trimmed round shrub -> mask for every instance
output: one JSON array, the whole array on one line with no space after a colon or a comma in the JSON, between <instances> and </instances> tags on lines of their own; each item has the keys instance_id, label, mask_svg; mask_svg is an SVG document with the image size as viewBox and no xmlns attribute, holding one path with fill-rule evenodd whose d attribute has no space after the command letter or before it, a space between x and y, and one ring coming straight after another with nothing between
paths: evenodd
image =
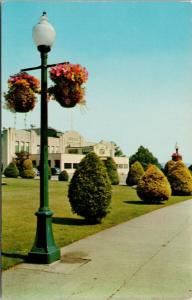
<instances>
[{"instance_id":1,"label":"trimmed round shrub","mask_svg":"<svg viewBox=\"0 0 192 300\"><path fill-rule=\"evenodd\" d=\"M168 175L168 179L171 185L173 195L190 195L192 192L192 177L189 170L185 164L184 165L183 161L179 160L180 161L175 162L174 166L170 169Z\"/></svg>"},{"instance_id":2,"label":"trimmed round shrub","mask_svg":"<svg viewBox=\"0 0 192 300\"><path fill-rule=\"evenodd\" d=\"M93 224L100 223L102 219L106 216L109 211L109 207L111 200L111 184L107 172L105 165L95 153L91 152L90 151L80 163L77 168L70 182L68 193L69 200L72 208L73 212L85 218L89 224Z\"/></svg>"},{"instance_id":3,"label":"trimmed round shrub","mask_svg":"<svg viewBox=\"0 0 192 300\"><path fill-rule=\"evenodd\" d=\"M33 167L33 165L31 159L25 159L23 163L23 168L26 169L32 169Z\"/></svg>"},{"instance_id":4,"label":"trimmed round shrub","mask_svg":"<svg viewBox=\"0 0 192 300\"><path fill-rule=\"evenodd\" d=\"M33 169L33 165L31 160L29 159L25 159L23 162L21 171L20 172L20 176L23 178L30 179L35 177L35 173Z\"/></svg>"},{"instance_id":5,"label":"trimmed round shrub","mask_svg":"<svg viewBox=\"0 0 192 300\"><path fill-rule=\"evenodd\" d=\"M151 203L160 202L168 199L171 195L171 188L169 183L166 177L160 169L154 165L149 165L146 171L142 177L138 182L137 189L137 193L140 198L145 202L147 203Z\"/></svg>"},{"instance_id":6,"label":"trimmed round shrub","mask_svg":"<svg viewBox=\"0 0 192 300\"><path fill-rule=\"evenodd\" d=\"M9 178L17 178L19 175L19 170L14 162L12 162L5 168L4 173L4 175Z\"/></svg>"},{"instance_id":7,"label":"trimmed round shrub","mask_svg":"<svg viewBox=\"0 0 192 300\"><path fill-rule=\"evenodd\" d=\"M58 177L59 181L68 181L69 177L69 176L66 170L63 170L59 175Z\"/></svg>"},{"instance_id":8,"label":"trimmed round shrub","mask_svg":"<svg viewBox=\"0 0 192 300\"><path fill-rule=\"evenodd\" d=\"M31 169L24 169L22 173L22 176L20 177L27 179L33 179L35 176L35 174L33 170Z\"/></svg>"},{"instance_id":9,"label":"trimmed round shrub","mask_svg":"<svg viewBox=\"0 0 192 300\"><path fill-rule=\"evenodd\" d=\"M137 161L133 163L130 167L130 169L126 180L126 184L129 186L132 186L137 185L137 184L140 179L144 174L144 170L143 167L139 161Z\"/></svg>"},{"instance_id":10,"label":"trimmed round shrub","mask_svg":"<svg viewBox=\"0 0 192 300\"><path fill-rule=\"evenodd\" d=\"M115 163L115 162L112 157L108 157L104 162L107 170L108 175L112 185L118 185L119 183L119 177L117 171L117 167Z\"/></svg>"},{"instance_id":11,"label":"trimmed round shrub","mask_svg":"<svg viewBox=\"0 0 192 300\"><path fill-rule=\"evenodd\" d=\"M171 168L175 165L175 161L171 160L169 160L165 165L164 170L164 174L167 176Z\"/></svg>"}]
</instances>

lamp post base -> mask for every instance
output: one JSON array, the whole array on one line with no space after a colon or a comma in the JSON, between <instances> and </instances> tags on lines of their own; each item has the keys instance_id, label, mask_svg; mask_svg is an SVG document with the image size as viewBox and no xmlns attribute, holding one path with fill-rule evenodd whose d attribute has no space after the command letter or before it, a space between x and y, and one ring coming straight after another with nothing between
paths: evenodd
<instances>
[{"instance_id":1,"label":"lamp post base","mask_svg":"<svg viewBox=\"0 0 192 300\"><path fill-rule=\"evenodd\" d=\"M45 210L40 211L36 212L37 220L37 225L36 236L34 244L31 250L28 254L28 262L32 263L43 264L49 264L60 259L60 250L55 244L52 231L52 218L53 212L50 210Z\"/></svg>"}]
</instances>

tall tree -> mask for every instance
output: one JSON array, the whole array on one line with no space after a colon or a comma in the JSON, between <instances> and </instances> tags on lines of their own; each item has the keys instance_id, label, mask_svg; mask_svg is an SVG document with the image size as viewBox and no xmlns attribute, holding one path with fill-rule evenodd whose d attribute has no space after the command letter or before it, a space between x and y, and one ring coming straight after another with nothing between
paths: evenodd
<instances>
[{"instance_id":1,"label":"tall tree","mask_svg":"<svg viewBox=\"0 0 192 300\"><path fill-rule=\"evenodd\" d=\"M125 156L122 151L120 147L114 142L111 142L114 144L115 150L115 154L114 155L118 157L122 157Z\"/></svg>"},{"instance_id":2,"label":"tall tree","mask_svg":"<svg viewBox=\"0 0 192 300\"><path fill-rule=\"evenodd\" d=\"M134 162L139 161L142 165L145 170L149 164L157 165L156 166L161 169L162 167L158 161L159 160L155 157L153 155L148 149L142 146L140 146L137 151L136 153L131 156L130 155L129 162L131 166Z\"/></svg>"}]
</instances>

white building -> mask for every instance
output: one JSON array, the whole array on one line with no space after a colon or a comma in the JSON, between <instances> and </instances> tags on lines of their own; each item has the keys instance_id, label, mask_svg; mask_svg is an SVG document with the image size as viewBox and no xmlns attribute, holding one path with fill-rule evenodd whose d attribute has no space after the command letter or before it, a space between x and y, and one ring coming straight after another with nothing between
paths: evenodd
<instances>
[{"instance_id":1,"label":"white building","mask_svg":"<svg viewBox=\"0 0 192 300\"><path fill-rule=\"evenodd\" d=\"M71 131L61 132L51 128L48 128L48 155L49 165L52 167L57 167L68 172L69 176L72 176L78 164L88 152L93 151L103 160L108 157L112 157L116 163L119 176L121 182L125 182L125 180L129 170L129 162L128 157L114 157L115 149L113 142L101 141L98 143L87 142L77 131ZM11 162L17 152L25 151L31 154L31 158L34 166L39 166L40 162L40 129L16 130L12 128L3 129L2 138L2 162L4 168Z\"/></svg>"}]
</instances>

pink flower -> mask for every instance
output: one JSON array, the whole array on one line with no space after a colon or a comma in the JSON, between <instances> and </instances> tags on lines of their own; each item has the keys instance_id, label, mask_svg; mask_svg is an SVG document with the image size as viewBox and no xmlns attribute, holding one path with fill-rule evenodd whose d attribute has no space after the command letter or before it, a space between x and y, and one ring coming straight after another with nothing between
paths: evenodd
<instances>
[{"instance_id":1,"label":"pink flower","mask_svg":"<svg viewBox=\"0 0 192 300\"><path fill-rule=\"evenodd\" d=\"M50 78L56 83L62 80L66 80L65 79L72 81L77 81L81 84L86 82L88 78L88 73L85 67L83 67L79 64L73 64L66 63L62 64L59 64L54 67L51 68L50 73Z\"/></svg>"}]
</instances>

